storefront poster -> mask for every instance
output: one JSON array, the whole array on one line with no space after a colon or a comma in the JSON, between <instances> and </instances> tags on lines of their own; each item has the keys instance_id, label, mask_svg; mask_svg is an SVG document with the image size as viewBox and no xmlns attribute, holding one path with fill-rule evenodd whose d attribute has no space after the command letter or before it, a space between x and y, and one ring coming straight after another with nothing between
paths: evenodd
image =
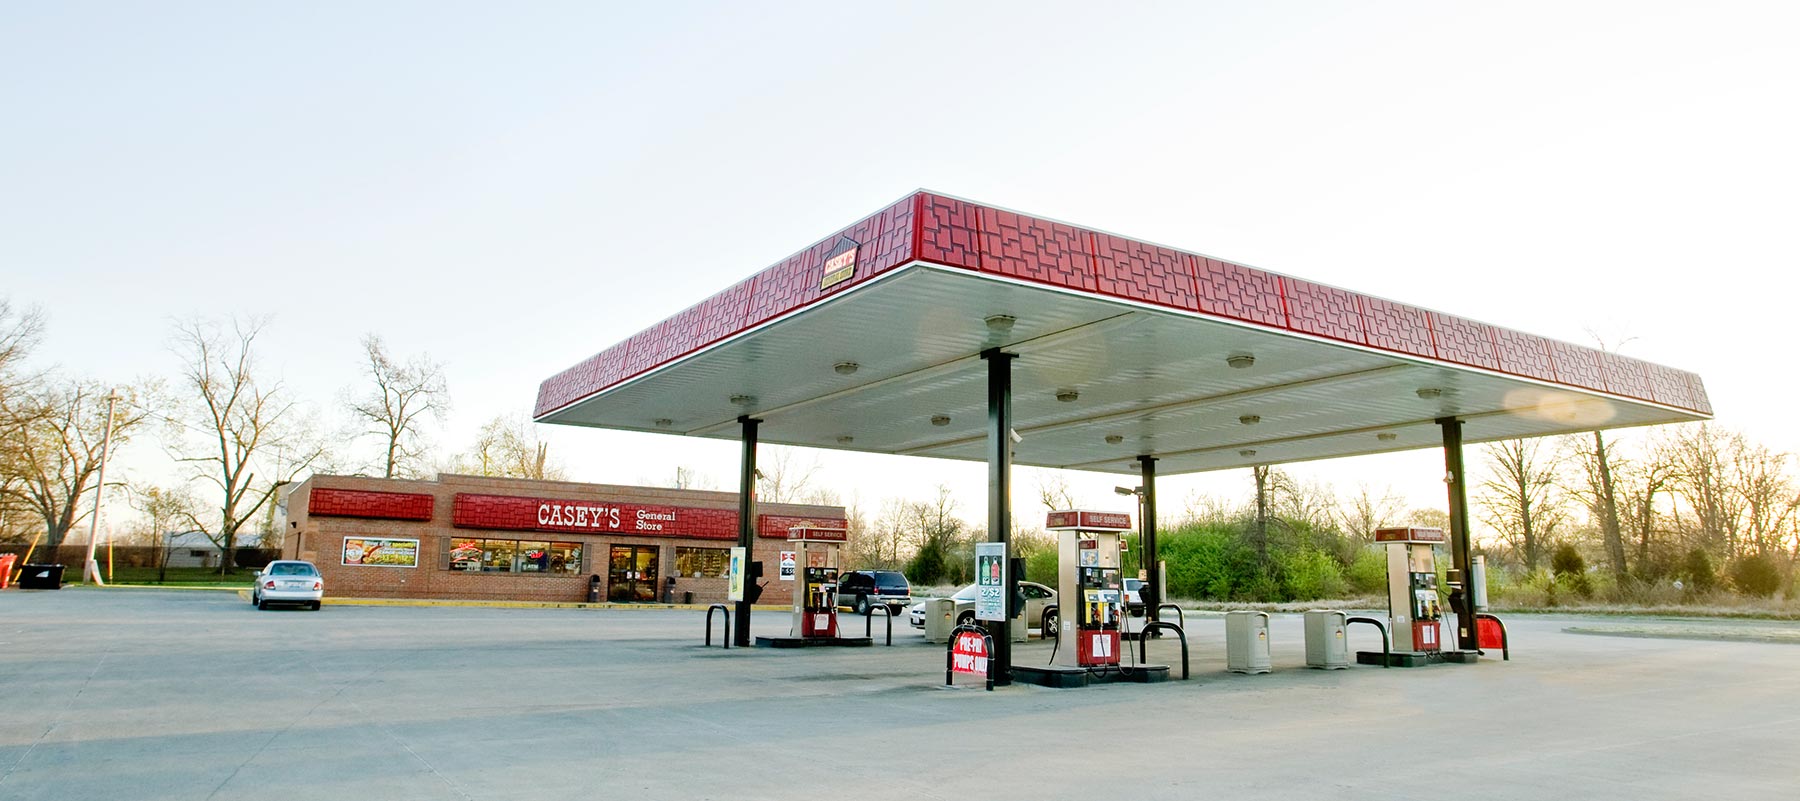
<instances>
[{"instance_id":1,"label":"storefront poster","mask_svg":"<svg viewBox=\"0 0 1800 801\"><path fill-rule=\"evenodd\" d=\"M977 588L976 607L976 618L981 620L998 621L1005 620L1006 605L1005 601L1006 573L1006 543L977 543L975 547Z\"/></svg>"},{"instance_id":2,"label":"storefront poster","mask_svg":"<svg viewBox=\"0 0 1800 801\"><path fill-rule=\"evenodd\" d=\"M795 581L796 559L796 552L790 551L782 551L779 556L780 564L779 578L783 581Z\"/></svg>"},{"instance_id":3,"label":"storefront poster","mask_svg":"<svg viewBox=\"0 0 1800 801\"><path fill-rule=\"evenodd\" d=\"M731 547L728 568L728 600L736 602L744 600L746 550L743 546Z\"/></svg>"},{"instance_id":4,"label":"storefront poster","mask_svg":"<svg viewBox=\"0 0 1800 801\"><path fill-rule=\"evenodd\" d=\"M342 564L349 566L374 566L415 568L418 563L419 539L406 539L361 537L344 539Z\"/></svg>"}]
</instances>

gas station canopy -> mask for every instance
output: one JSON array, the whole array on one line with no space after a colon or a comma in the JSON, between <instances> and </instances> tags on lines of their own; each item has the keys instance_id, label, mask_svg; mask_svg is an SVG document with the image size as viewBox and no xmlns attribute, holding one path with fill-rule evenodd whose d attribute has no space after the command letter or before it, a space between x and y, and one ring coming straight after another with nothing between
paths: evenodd
<instances>
[{"instance_id":1,"label":"gas station canopy","mask_svg":"<svg viewBox=\"0 0 1800 801\"><path fill-rule=\"evenodd\" d=\"M762 441L804 446L985 461L987 457L987 372L981 353L994 349L1018 355L1012 369L1012 428L1020 437L1012 458L1020 464L1136 474L1139 455L1154 455L1164 475L1440 446L1442 418L1456 418L1471 442L1708 419L1712 411L1701 381L1691 373L1120 236L919 191L543 382L534 411L538 422L739 439L741 415L763 420Z\"/></svg>"}]
</instances>

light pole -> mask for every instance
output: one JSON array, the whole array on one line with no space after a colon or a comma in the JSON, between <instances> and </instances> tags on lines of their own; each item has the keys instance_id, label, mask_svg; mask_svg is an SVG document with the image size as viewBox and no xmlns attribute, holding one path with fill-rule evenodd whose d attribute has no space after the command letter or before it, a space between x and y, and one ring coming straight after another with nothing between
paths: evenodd
<instances>
[{"instance_id":1,"label":"light pole","mask_svg":"<svg viewBox=\"0 0 1800 801\"><path fill-rule=\"evenodd\" d=\"M107 416L104 431L99 465L96 476L95 501L84 568L84 582L91 581L97 585L104 586L95 557L98 526L101 514L101 504L105 470L110 448L110 437L112 432L115 406L120 399L116 389L109 392L107 399Z\"/></svg>"},{"instance_id":2,"label":"light pole","mask_svg":"<svg viewBox=\"0 0 1800 801\"><path fill-rule=\"evenodd\" d=\"M1144 507L1144 490L1142 486L1134 488L1119 486L1114 487L1115 494L1123 496L1135 496L1137 507L1137 517L1139 524L1139 533L1140 537L1139 544L1140 567L1146 571L1146 577L1153 566L1146 566L1142 564L1144 539L1143 515Z\"/></svg>"}]
</instances>

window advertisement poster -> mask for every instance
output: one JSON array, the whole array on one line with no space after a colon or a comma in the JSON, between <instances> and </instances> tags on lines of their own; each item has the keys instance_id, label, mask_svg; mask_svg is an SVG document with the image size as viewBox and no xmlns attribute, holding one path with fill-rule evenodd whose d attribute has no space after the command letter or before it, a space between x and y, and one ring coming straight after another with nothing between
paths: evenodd
<instances>
[{"instance_id":1,"label":"window advertisement poster","mask_svg":"<svg viewBox=\"0 0 1800 801\"><path fill-rule=\"evenodd\" d=\"M779 563L780 567L779 576L780 580L785 581L795 581L796 559L796 552L790 551L782 551L779 555Z\"/></svg>"},{"instance_id":2,"label":"window advertisement poster","mask_svg":"<svg viewBox=\"0 0 1800 801\"><path fill-rule=\"evenodd\" d=\"M1006 602L1006 543L977 543L975 547L976 557L976 575L977 593L975 610L977 619L992 621L1005 621Z\"/></svg>"},{"instance_id":3,"label":"window advertisement poster","mask_svg":"<svg viewBox=\"0 0 1800 801\"><path fill-rule=\"evenodd\" d=\"M417 568L419 539L410 539L361 537L357 538L345 538L341 564L348 566L372 566Z\"/></svg>"},{"instance_id":4,"label":"window advertisement poster","mask_svg":"<svg viewBox=\"0 0 1800 801\"><path fill-rule=\"evenodd\" d=\"M744 601L744 594L746 563L746 551L744 547L739 546L730 548L728 571L728 600L737 602Z\"/></svg>"}]
</instances>

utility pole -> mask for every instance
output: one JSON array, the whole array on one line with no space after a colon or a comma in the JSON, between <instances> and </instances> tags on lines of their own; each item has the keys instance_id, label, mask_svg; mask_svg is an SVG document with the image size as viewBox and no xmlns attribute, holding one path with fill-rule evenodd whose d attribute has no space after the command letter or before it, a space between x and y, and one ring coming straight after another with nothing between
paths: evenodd
<instances>
[{"instance_id":1,"label":"utility pole","mask_svg":"<svg viewBox=\"0 0 1800 801\"><path fill-rule=\"evenodd\" d=\"M105 586L95 558L98 527L101 515L101 508L105 469L110 449L110 437L112 432L115 408L120 398L115 388L107 397L107 415L102 444L99 467L97 472L93 515L90 522L90 533L84 567L84 582L91 581L99 586Z\"/></svg>"}]
</instances>

